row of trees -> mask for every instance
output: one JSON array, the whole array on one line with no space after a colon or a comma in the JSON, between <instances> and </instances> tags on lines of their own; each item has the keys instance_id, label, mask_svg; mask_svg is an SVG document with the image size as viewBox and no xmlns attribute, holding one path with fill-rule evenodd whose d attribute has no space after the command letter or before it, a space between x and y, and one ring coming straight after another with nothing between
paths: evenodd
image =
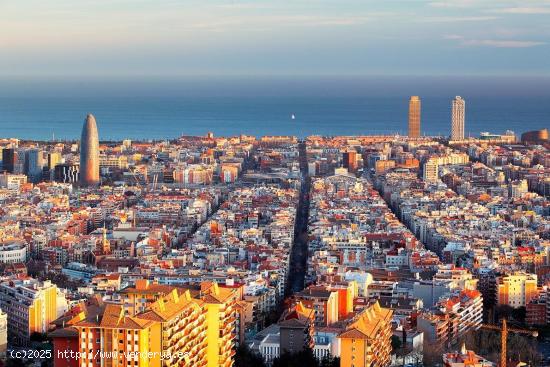
<instances>
[{"instance_id":1,"label":"row of trees","mask_svg":"<svg viewBox=\"0 0 550 367\"><path fill-rule=\"evenodd\" d=\"M272 366L273 367L339 367L340 363L339 358L331 357L326 357L319 361L314 355L312 349L304 349L304 350L293 354L285 352L279 357L274 359ZM235 367L267 367L261 355L252 351L245 345L240 345L236 352L235 359Z\"/></svg>"}]
</instances>

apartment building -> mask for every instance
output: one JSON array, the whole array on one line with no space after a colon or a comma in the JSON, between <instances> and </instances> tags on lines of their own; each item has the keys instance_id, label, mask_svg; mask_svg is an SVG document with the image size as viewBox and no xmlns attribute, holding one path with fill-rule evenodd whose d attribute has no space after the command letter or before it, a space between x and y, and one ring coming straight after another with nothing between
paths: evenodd
<instances>
[{"instance_id":1,"label":"apartment building","mask_svg":"<svg viewBox=\"0 0 550 367\"><path fill-rule=\"evenodd\" d=\"M58 317L58 287L49 281L40 282L34 279L19 279L17 280L12 280L0 284L0 307L8 316L8 338L11 343L21 345L27 344L32 333L44 333L48 331L49 324Z\"/></svg>"},{"instance_id":2,"label":"apartment building","mask_svg":"<svg viewBox=\"0 0 550 367\"><path fill-rule=\"evenodd\" d=\"M391 359L391 330L392 310L380 307L377 301L355 316L342 332L338 336L341 345L340 364L341 367L354 367L389 366Z\"/></svg>"},{"instance_id":3,"label":"apartment building","mask_svg":"<svg viewBox=\"0 0 550 367\"><path fill-rule=\"evenodd\" d=\"M156 295L152 290L156 285L145 282L137 282L137 286L126 290L121 303L104 303L99 300L96 305L86 306L79 305L77 312L71 311L62 319L53 323L61 327L50 334L54 341L54 346L61 346L66 349L74 344L83 357L78 365L84 367L97 367L101 366L114 367L140 366L162 367L167 366L222 367L232 366L235 347L235 338L238 330L235 304L240 296L238 289L218 287L216 282L202 282L200 288L192 287L186 289L173 287L157 288ZM144 311L133 314L125 311L126 304L136 310L132 302L126 302L129 298L146 305ZM72 344L70 340L78 337L78 343ZM147 288L150 292L144 293Z\"/></svg>"},{"instance_id":4,"label":"apartment building","mask_svg":"<svg viewBox=\"0 0 550 367\"><path fill-rule=\"evenodd\" d=\"M512 274L497 277L496 281L497 303L500 305L507 305L513 307L513 308L524 307L534 298L538 295L537 280L537 275L521 272L517 272Z\"/></svg>"}]
</instances>

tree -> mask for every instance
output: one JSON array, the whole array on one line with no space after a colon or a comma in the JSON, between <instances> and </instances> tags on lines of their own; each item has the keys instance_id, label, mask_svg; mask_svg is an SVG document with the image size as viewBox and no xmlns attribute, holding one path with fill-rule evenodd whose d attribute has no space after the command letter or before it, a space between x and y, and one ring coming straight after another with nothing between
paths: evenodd
<instances>
[{"instance_id":1,"label":"tree","mask_svg":"<svg viewBox=\"0 0 550 367\"><path fill-rule=\"evenodd\" d=\"M512 310L512 317L517 321L523 324L524 322L525 324L526 314L526 307L520 307Z\"/></svg>"},{"instance_id":2,"label":"tree","mask_svg":"<svg viewBox=\"0 0 550 367\"><path fill-rule=\"evenodd\" d=\"M320 363L320 367L339 367L340 365L340 358L336 357L333 357L329 355L323 358Z\"/></svg>"},{"instance_id":3,"label":"tree","mask_svg":"<svg viewBox=\"0 0 550 367\"><path fill-rule=\"evenodd\" d=\"M26 365L22 360L18 359L8 358L6 361L5 366L8 367L25 367Z\"/></svg>"},{"instance_id":4,"label":"tree","mask_svg":"<svg viewBox=\"0 0 550 367\"><path fill-rule=\"evenodd\" d=\"M500 355L500 341L501 336L499 332L485 330L469 331L462 340L466 343L467 348L472 350L478 354L494 362L499 361ZM507 341L507 349L508 359L517 362L521 361L528 362L534 366L540 365L541 357L536 346L536 341L532 338L521 334L509 333Z\"/></svg>"},{"instance_id":5,"label":"tree","mask_svg":"<svg viewBox=\"0 0 550 367\"><path fill-rule=\"evenodd\" d=\"M44 261L40 260L31 259L27 264L27 271L28 275L36 278L42 276L46 267L46 263Z\"/></svg>"},{"instance_id":6,"label":"tree","mask_svg":"<svg viewBox=\"0 0 550 367\"><path fill-rule=\"evenodd\" d=\"M311 349L307 348L299 352L291 354L285 351L280 357L274 359L272 367L319 367L319 362L314 355Z\"/></svg>"},{"instance_id":7,"label":"tree","mask_svg":"<svg viewBox=\"0 0 550 367\"><path fill-rule=\"evenodd\" d=\"M499 305L495 307L495 320L499 320L503 318L508 319L512 316L513 309L511 306L507 305Z\"/></svg>"},{"instance_id":8,"label":"tree","mask_svg":"<svg viewBox=\"0 0 550 367\"><path fill-rule=\"evenodd\" d=\"M234 363L234 367L246 367L250 366L257 367L266 367L263 359L260 354L253 352L246 344L241 344L236 351Z\"/></svg>"},{"instance_id":9,"label":"tree","mask_svg":"<svg viewBox=\"0 0 550 367\"><path fill-rule=\"evenodd\" d=\"M44 342L48 340L46 333L34 332L30 335L30 341L39 342Z\"/></svg>"},{"instance_id":10,"label":"tree","mask_svg":"<svg viewBox=\"0 0 550 367\"><path fill-rule=\"evenodd\" d=\"M392 335L391 339L392 353L397 353L397 351L401 348L402 344L401 338L397 337L399 336Z\"/></svg>"}]
</instances>

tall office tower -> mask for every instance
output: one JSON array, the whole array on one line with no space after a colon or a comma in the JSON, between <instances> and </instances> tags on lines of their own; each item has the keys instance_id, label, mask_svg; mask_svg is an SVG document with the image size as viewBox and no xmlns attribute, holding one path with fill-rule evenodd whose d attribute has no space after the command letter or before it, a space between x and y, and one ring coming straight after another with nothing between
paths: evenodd
<instances>
[{"instance_id":1,"label":"tall office tower","mask_svg":"<svg viewBox=\"0 0 550 367\"><path fill-rule=\"evenodd\" d=\"M48 169L50 170L54 170L56 165L60 164L62 161L62 157L60 152L51 152L49 153L48 154L47 161Z\"/></svg>"},{"instance_id":2,"label":"tall office tower","mask_svg":"<svg viewBox=\"0 0 550 367\"><path fill-rule=\"evenodd\" d=\"M26 175L28 176L30 181L35 183L39 181L42 177L43 161L43 155L41 150L35 149L30 149L25 152L24 170Z\"/></svg>"},{"instance_id":3,"label":"tall office tower","mask_svg":"<svg viewBox=\"0 0 550 367\"><path fill-rule=\"evenodd\" d=\"M357 169L357 153L358 152L354 151L343 152L343 167L348 169L349 172L355 172Z\"/></svg>"},{"instance_id":4,"label":"tall office tower","mask_svg":"<svg viewBox=\"0 0 550 367\"><path fill-rule=\"evenodd\" d=\"M419 138L421 134L420 135L421 112L421 101L419 96L411 96L409 103L409 117L408 136L411 138Z\"/></svg>"},{"instance_id":5,"label":"tall office tower","mask_svg":"<svg viewBox=\"0 0 550 367\"><path fill-rule=\"evenodd\" d=\"M17 156L18 154L16 149L14 148L6 148L2 150L2 158L3 170L7 171L9 173L14 173L15 167L15 165L17 161Z\"/></svg>"},{"instance_id":6,"label":"tall office tower","mask_svg":"<svg viewBox=\"0 0 550 367\"><path fill-rule=\"evenodd\" d=\"M452 117L451 136L451 140L464 140L465 120L465 101L460 96L456 96L452 103Z\"/></svg>"},{"instance_id":7,"label":"tall office tower","mask_svg":"<svg viewBox=\"0 0 550 367\"><path fill-rule=\"evenodd\" d=\"M81 185L86 186L95 185L99 184L99 144L98 131L95 118L92 114L88 114L83 127L80 145L80 181Z\"/></svg>"}]
</instances>

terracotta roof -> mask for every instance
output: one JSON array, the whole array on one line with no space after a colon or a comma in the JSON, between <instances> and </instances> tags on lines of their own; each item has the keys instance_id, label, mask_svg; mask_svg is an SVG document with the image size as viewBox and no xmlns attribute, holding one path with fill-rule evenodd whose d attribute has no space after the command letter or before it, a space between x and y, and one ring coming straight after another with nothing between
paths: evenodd
<instances>
[{"instance_id":1,"label":"terracotta roof","mask_svg":"<svg viewBox=\"0 0 550 367\"><path fill-rule=\"evenodd\" d=\"M290 327L303 327L310 323L312 323L314 319L314 310L305 306L302 302L298 302L291 309L286 311L282 316L278 324L281 326Z\"/></svg>"},{"instance_id":2,"label":"terracotta roof","mask_svg":"<svg viewBox=\"0 0 550 367\"><path fill-rule=\"evenodd\" d=\"M365 309L351 320L345 331L338 336L342 338L358 337L362 337L375 338L377 337L378 332L383 325L391 322L393 310L380 307L378 301L377 301Z\"/></svg>"},{"instance_id":3,"label":"terracotta roof","mask_svg":"<svg viewBox=\"0 0 550 367\"><path fill-rule=\"evenodd\" d=\"M149 310L137 316L138 317L144 319L164 322L176 316L189 307L199 307L196 301L192 299L189 290L180 295L175 288L171 293L166 296L161 298L149 306Z\"/></svg>"}]
</instances>

